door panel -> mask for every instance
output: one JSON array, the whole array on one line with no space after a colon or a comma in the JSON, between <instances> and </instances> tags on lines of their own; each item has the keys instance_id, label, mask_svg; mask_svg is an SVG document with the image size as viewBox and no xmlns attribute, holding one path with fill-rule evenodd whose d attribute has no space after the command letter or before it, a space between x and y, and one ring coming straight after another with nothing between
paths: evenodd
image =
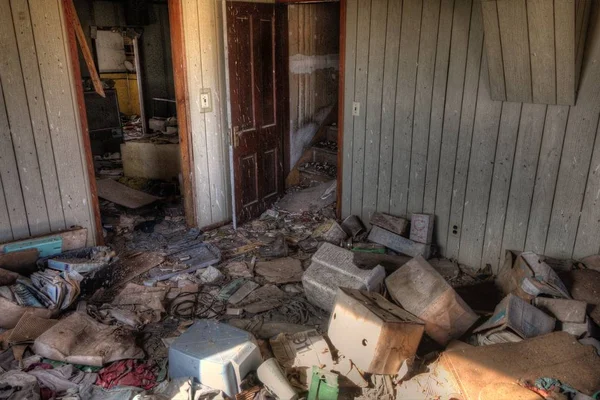
<instances>
[{"instance_id":1,"label":"door panel","mask_svg":"<svg viewBox=\"0 0 600 400\"><path fill-rule=\"evenodd\" d=\"M274 202L283 189L283 172L281 166L282 137L277 108L277 91L275 31L275 10L273 4L262 4L227 2L228 49L233 146L233 161L237 220L243 222L258 216Z\"/></svg>"}]
</instances>

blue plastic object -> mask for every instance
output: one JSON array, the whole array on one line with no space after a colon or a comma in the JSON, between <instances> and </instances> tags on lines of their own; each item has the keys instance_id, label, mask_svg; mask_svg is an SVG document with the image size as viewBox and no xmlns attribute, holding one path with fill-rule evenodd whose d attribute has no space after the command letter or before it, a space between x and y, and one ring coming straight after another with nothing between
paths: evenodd
<instances>
[{"instance_id":1,"label":"blue plastic object","mask_svg":"<svg viewBox=\"0 0 600 400\"><path fill-rule=\"evenodd\" d=\"M257 369L263 361L260 351L251 334L230 325L210 320L200 320L193 325L172 343L169 349L169 375L171 379L182 377L192 377L204 385L221 390L228 396L233 397L239 392L239 386L242 380L249 372Z\"/></svg>"},{"instance_id":2,"label":"blue plastic object","mask_svg":"<svg viewBox=\"0 0 600 400\"><path fill-rule=\"evenodd\" d=\"M62 253L62 237L59 236L45 238L33 239L11 243L4 246L4 252L8 253L20 251L35 248L39 251L39 257L46 257L56 255Z\"/></svg>"}]
</instances>

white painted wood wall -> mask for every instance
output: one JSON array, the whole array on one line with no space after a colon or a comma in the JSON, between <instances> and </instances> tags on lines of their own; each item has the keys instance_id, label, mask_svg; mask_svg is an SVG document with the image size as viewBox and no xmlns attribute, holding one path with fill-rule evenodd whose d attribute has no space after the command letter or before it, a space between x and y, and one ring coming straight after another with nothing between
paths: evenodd
<instances>
[{"instance_id":1,"label":"white painted wood wall","mask_svg":"<svg viewBox=\"0 0 600 400\"><path fill-rule=\"evenodd\" d=\"M346 28L345 103L343 162L343 215L358 214L367 222L375 210L400 215L421 212L436 214L435 241L443 254L470 266L499 265L506 249L527 250L563 258L580 258L600 251L600 142L597 138L600 107L600 22L596 8L592 14L577 103L574 107L495 102L490 99L480 0L348 0ZM352 101L361 102L361 116L352 117Z\"/></svg>"},{"instance_id":2,"label":"white painted wood wall","mask_svg":"<svg viewBox=\"0 0 600 400\"><path fill-rule=\"evenodd\" d=\"M222 9L224 0L182 0L185 47L187 70L192 146L194 164L193 171L195 188L194 199L198 226L202 227L223 222L231 219L231 196L228 148L228 131L226 121L226 101L223 26L224 22ZM212 90L212 112L201 113L200 94L203 88Z\"/></svg>"},{"instance_id":3,"label":"white painted wood wall","mask_svg":"<svg viewBox=\"0 0 600 400\"><path fill-rule=\"evenodd\" d=\"M0 242L48 233L78 225L88 228L88 243L93 244L94 229L89 187L73 78L60 0L0 0Z\"/></svg>"}]
</instances>

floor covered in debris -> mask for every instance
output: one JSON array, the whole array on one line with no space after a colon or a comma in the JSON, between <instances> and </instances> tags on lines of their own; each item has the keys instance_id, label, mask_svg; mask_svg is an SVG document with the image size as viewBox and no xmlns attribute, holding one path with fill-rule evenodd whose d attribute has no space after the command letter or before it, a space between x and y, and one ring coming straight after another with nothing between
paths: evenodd
<instances>
[{"instance_id":1,"label":"floor covered in debris","mask_svg":"<svg viewBox=\"0 0 600 400\"><path fill-rule=\"evenodd\" d=\"M1 333L3 351L0 355L0 399L299 399L597 399L600 391L600 343L596 340L600 318L600 255L579 261L547 259L537 254L507 252L505 265L495 274L490 267L477 270L437 256L432 242L433 216L413 215L409 218L375 213L369 222L353 216L339 222L335 216L335 183L326 182L310 189L295 188L259 218L234 229L231 224L207 232L186 228L182 207L177 201L153 203L135 210L103 201L107 247L65 249L52 238L6 244L0 271Z\"/></svg>"}]
</instances>

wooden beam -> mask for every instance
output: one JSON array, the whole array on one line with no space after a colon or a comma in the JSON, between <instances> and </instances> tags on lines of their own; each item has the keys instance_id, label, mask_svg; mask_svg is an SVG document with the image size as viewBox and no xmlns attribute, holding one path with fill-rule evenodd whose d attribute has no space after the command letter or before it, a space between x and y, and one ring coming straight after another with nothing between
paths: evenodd
<instances>
[{"instance_id":1,"label":"wooden beam","mask_svg":"<svg viewBox=\"0 0 600 400\"><path fill-rule=\"evenodd\" d=\"M72 67L74 78L77 103L82 135L83 146L85 153L85 162L87 169L88 179L90 188L91 204L95 229L95 241L96 245L103 245L104 241L103 230L100 211L92 153L84 97L80 66L77 47L77 43L74 30L70 29L66 29L68 42L70 61ZM68 28L69 25L69 13L74 12L72 0L62 0L64 13L65 23Z\"/></svg>"},{"instance_id":2,"label":"wooden beam","mask_svg":"<svg viewBox=\"0 0 600 400\"><path fill-rule=\"evenodd\" d=\"M74 30L91 77L95 90L100 96L105 97L105 93L93 59L93 57L87 42L72 0L68 0L63 2L66 18L66 25Z\"/></svg>"},{"instance_id":3,"label":"wooden beam","mask_svg":"<svg viewBox=\"0 0 600 400\"><path fill-rule=\"evenodd\" d=\"M190 117L188 112L189 98L187 87L187 78L184 33L182 11L182 2L179 0L169 0L168 5L170 25L172 55L174 74L177 117L179 124L179 139L181 155L181 165L183 192L183 200L187 227L193 227L197 225L194 197L193 184L193 169L192 167L193 159L191 151L191 127Z\"/></svg>"}]
</instances>

